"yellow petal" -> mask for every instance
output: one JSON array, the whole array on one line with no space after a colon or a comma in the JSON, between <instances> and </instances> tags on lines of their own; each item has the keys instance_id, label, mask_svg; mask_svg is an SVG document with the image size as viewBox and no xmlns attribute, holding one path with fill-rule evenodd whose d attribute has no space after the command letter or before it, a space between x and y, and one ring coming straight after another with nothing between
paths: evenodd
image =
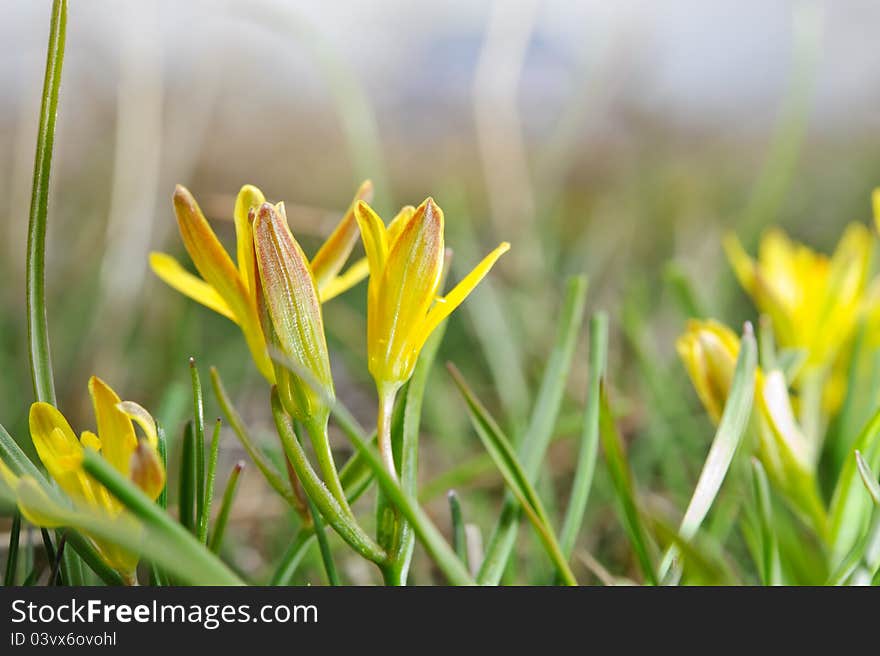
<instances>
[{"instance_id":1,"label":"yellow petal","mask_svg":"<svg viewBox=\"0 0 880 656\"><path fill-rule=\"evenodd\" d=\"M140 405L135 402L129 401L123 401L117 405L118 409L139 425L143 431L148 442L154 449L158 448L158 435L155 421L150 413Z\"/></svg>"},{"instance_id":2,"label":"yellow petal","mask_svg":"<svg viewBox=\"0 0 880 656\"><path fill-rule=\"evenodd\" d=\"M53 501L39 483L30 476L23 476L13 490L17 499L19 508L25 518L34 525L45 528L52 528L63 526L66 522L68 514L66 510Z\"/></svg>"},{"instance_id":3,"label":"yellow petal","mask_svg":"<svg viewBox=\"0 0 880 656\"><path fill-rule=\"evenodd\" d=\"M244 185L237 196L234 209L234 219L236 235L237 259L239 274L249 292L253 292L254 288L255 264L253 252L253 240L249 217L250 210L258 208L265 200L263 193L257 188L251 185Z\"/></svg>"},{"instance_id":4,"label":"yellow petal","mask_svg":"<svg viewBox=\"0 0 880 656\"><path fill-rule=\"evenodd\" d=\"M217 291L230 308L242 330L255 363L260 371L270 382L275 379L267 353L254 299L249 293L236 267L210 227L192 195L183 187L178 184L174 196L174 207L184 244L202 278Z\"/></svg>"},{"instance_id":5,"label":"yellow petal","mask_svg":"<svg viewBox=\"0 0 880 656\"><path fill-rule=\"evenodd\" d=\"M365 201L358 201L355 206L355 213L364 247L369 263L371 274L379 278L384 268L388 250L388 246L385 227L381 219Z\"/></svg>"},{"instance_id":6,"label":"yellow petal","mask_svg":"<svg viewBox=\"0 0 880 656\"><path fill-rule=\"evenodd\" d=\"M872 206L875 224L878 231L880 231L880 188L875 188L872 193Z\"/></svg>"},{"instance_id":7,"label":"yellow petal","mask_svg":"<svg viewBox=\"0 0 880 656\"><path fill-rule=\"evenodd\" d=\"M96 490L98 486L94 483L82 472L81 465L83 448L66 419L57 409L47 403L37 402L31 406L29 417L30 432L33 444L50 477L56 481L63 491L72 497L83 499L92 504L96 503L97 495Z\"/></svg>"},{"instance_id":8,"label":"yellow petal","mask_svg":"<svg viewBox=\"0 0 880 656\"><path fill-rule=\"evenodd\" d=\"M186 271L174 257L163 253L153 252L149 257L151 267L156 275L172 288L203 305L235 322L236 319L230 307L216 291L213 287L200 278Z\"/></svg>"},{"instance_id":9,"label":"yellow petal","mask_svg":"<svg viewBox=\"0 0 880 656\"><path fill-rule=\"evenodd\" d=\"M83 447L90 448L96 452L100 452L101 448L100 438L94 433L90 431L82 431L80 438L80 442Z\"/></svg>"},{"instance_id":10,"label":"yellow petal","mask_svg":"<svg viewBox=\"0 0 880 656\"><path fill-rule=\"evenodd\" d=\"M8 488L14 491L14 490L18 483L19 477L0 459L0 476Z\"/></svg>"},{"instance_id":11,"label":"yellow petal","mask_svg":"<svg viewBox=\"0 0 880 656\"><path fill-rule=\"evenodd\" d=\"M404 382L411 374L420 346L415 338L435 298L440 281L444 257L444 218L442 210L429 197L405 224L389 250L381 281L381 291L377 300L376 334L368 335L368 348L371 372L377 380L384 382Z\"/></svg>"},{"instance_id":12,"label":"yellow petal","mask_svg":"<svg viewBox=\"0 0 880 656\"><path fill-rule=\"evenodd\" d=\"M132 458L131 469L131 480L149 497L153 500L158 498L165 486L166 474L160 458L155 448L145 441L140 441Z\"/></svg>"},{"instance_id":13,"label":"yellow petal","mask_svg":"<svg viewBox=\"0 0 880 656\"><path fill-rule=\"evenodd\" d=\"M444 297L439 298L428 314L421 328L417 341L419 350L435 328L459 306L491 269L499 258L510 249L510 243L504 241L490 253Z\"/></svg>"},{"instance_id":14,"label":"yellow petal","mask_svg":"<svg viewBox=\"0 0 880 656\"><path fill-rule=\"evenodd\" d=\"M386 230L388 249L390 251L397 239L416 213L416 208L412 206L404 206L398 213L389 224Z\"/></svg>"},{"instance_id":15,"label":"yellow petal","mask_svg":"<svg viewBox=\"0 0 880 656\"><path fill-rule=\"evenodd\" d=\"M360 201L371 202L373 194L373 186L371 181L367 180L359 187L351 204L334 230L315 255L311 262L311 268L319 290L326 288L332 283L342 269L358 239L358 225L355 216L355 206Z\"/></svg>"},{"instance_id":16,"label":"yellow petal","mask_svg":"<svg viewBox=\"0 0 880 656\"><path fill-rule=\"evenodd\" d=\"M89 381L89 392L92 398L97 425L97 433L101 443L103 456L117 471L125 477L129 477L131 457L137 447L137 440L132 422L128 415L117 407L122 401L115 392L98 377L92 376Z\"/></svg>"},{"instance_id":17,"label":"yellow petal","mask_svg":"<svg viewBox=\"0 0 880 656\"><path fill-rule=\"evenodd\" d=\"M369 275L369 264L367 258L362 258L349 267L342 275L337 276L331 280L325 286L318 289L321 303L324 303L343 293L357 284Z\"/></svg>"}]
</instances>

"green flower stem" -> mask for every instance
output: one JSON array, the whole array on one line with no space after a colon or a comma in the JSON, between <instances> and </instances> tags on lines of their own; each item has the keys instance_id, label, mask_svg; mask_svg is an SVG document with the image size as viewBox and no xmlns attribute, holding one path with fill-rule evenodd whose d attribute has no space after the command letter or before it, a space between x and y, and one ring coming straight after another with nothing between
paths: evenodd
<instances>
[{"instance_id":1,"label":"green flower stem","mask_svg":"<svg viewBox=\"0 0 880 656\"><path fill-rule=\"evenodd\" d=\"M373 471L378 483L383 491L412 525L416 534L427 550L452 585L475 585L474 581L463 564L424 511L413 498L404 492L386 469L379 455L374 452L373 448L358 436L351 434L350 438L365 461Z\"/></svg>"},{"instance_id":2,"label":"green flower stem","mask_svg":"<svg viewBox=\"0 0 880 656\"><path fill-rule=\"evenodd\" d=\"M380 386L378 390L379 404L377 416L377 435L379 450L384 464L393 480L398 481L397 469L394 458L391 434L394 407L399 385L393 385L388 387Z\"/></svg>"},{"instance_id":3,"label":"green flower stem","mask_svg":"<svg viewBox=\"0 0 880 656\"><path fill-rule=\"evenodd\" d=\"M192 420L185 425L183 437L179 481L178 515L180 524L195 535L195 520L194 516L195 498L195 440Z\"/></svg>"},{"instance_id":4,"label":"green flower stem","mask_svg":"<svg viewBox=\"0 0 880 656\"><path fill-rule=\"evenodd\" d=\"M209 575L215 585L241 585L242 581L185 529L154 503L139 489L123 477L102 457L93 450L84 450L83 469L104 486L129 510L146 524L176 543L180 558L196 569Z\"/></svg>"},{"instance_id":5,"label":"green flower stem","mask_svg":"<svg viewBox=\"0 0 880 656\"><path fill-rule=\"evenodd\" d=\"M386 561L387 553L367 535L355 521L350 512L346 510L330 492L315 472L296 436L291 420L281 405L277 390L273 385L271 399L272 411L278 433L286 454L295 470L307 494L322 513L327 521L351 547L364 557L378 564Z\"/></svg>"},{"instance_id":6,"label":"green flower stem","mask_svg":"<svg viewBox=\"0 0 880 656\"><path fill-rule=\"evenodd\" d=\"M222 544L232 505L236 492L241 473L245 466L244 461L239 461L233 468L230 474L221 503L221 507L215 522L209 545L210 550L215 553L219 553Z\"/></svg>"},{"instance_id":7,"label":"green flower stem","mask_svg":"<svg viewBox=\"0 0 880 656\"><path fill-rule=\"evenodd\" d=\"M208 531L208 526L213 498L217 463L219 454L219 441L221 424L221 420L218 418L215 424L211 442L210 456L206 473L205 496L203 504L203 512L200 519L199 528L199 540L207 545Z\"/></svg>"},{"instance_id":8,"label":"green flower stem","mask_svg":"<svg viewBox=\"0 0 880 656\"><path fill-rule=\"evenodd\" d=\"M305 426L309 435L320 470L324 478L324 483L344 511L353 518L353 514L347 502L345 494L335 463L329 442L328 429L328 416L320 420L311 422Z\"/></svg>"}]
</instances>

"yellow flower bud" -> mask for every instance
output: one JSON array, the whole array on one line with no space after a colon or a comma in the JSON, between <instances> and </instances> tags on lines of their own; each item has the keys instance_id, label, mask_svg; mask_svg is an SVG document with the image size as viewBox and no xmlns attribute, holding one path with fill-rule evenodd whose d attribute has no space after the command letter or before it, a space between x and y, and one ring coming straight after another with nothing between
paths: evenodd
<instances>
[{"instance_id":1,"label":"yellow flower bud","mask_svg":"<svg viewBox=\"0 0 880 656\"><path fill-rule=\"evenodd\" d=\"M719 421L729 392L739 351L739 338L726 325L711 320L692 320L688 322L686 332L676 341L676 348L688 372L698 396L715 424Z\"/></svg>"}]
</instances>

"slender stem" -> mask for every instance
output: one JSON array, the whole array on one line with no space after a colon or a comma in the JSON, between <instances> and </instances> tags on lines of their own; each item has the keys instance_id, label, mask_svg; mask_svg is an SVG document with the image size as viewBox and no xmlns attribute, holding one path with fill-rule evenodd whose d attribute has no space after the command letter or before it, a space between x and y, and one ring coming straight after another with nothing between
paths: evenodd
<instances>
[{"instance_id":1,"label":"slender stem","mask_svg":"<svg viewBox=\"0 0 880 656\"><path fill-rule=\"evenodd\" d=\"M381 457L385 467L394 481L399 482L393 451L391 435L391 428L394 405L399 386L392 386L386 387L378 386L379 404L377 422L378 445Z\"/></svg>"},{"instance_id":2,"label":"slender stem","mask_svg":"<svg viewBox=\"0 0 880 656\"><path fill-rule=\"evenodd\" d=\"M463 514L460 501L457 494L454 490L449 490L447 497L449 505L453 539L453 547L456 553L463 563L468 564L468 558Z\"/></svg>"},{"instance_id":3,"label":"slender stem","mask_svg":"<svg viewBox=\"0 0 880 656\"><path fill-rule=\"evenodd\" d=\"M157 423L157 430L158 452L162 465L163 469L166 473L166 484L164 485L156 502L163 509L167 508L167 473L168 469L167 464L167 437L163 426Z\"/></svg>"},{"instance_id":4,"label":"slender stem","mask_svg":"<svg viewBox=\"0 0 880 656\"><path fill-rule=\"evenodd\" d=\"M217 463L219 452L219 440L221 424L219 417L216 421L211 442L210 456L206 473L205 494L203 505L203 512L200 519L199 530L199 537L200 541L207 544L208 532L208 525L213 498Z\"/></svg>"},{"instance_id":5,"label":"slender stem","mask_svg":"<svg viewBox=\"0 0 880 656\"><path fill-rule=\"evenodd\" d=\"M190 531L195 533L194 514L194 500L195 490L194 486L195 468L195 441L192 422L188 421L185 427L183 437L180 470L180 480L178 506L178 512L180 524Z\"/></svg>"},{"instance_id":6,"label":"slender stem","mask_svg":"<svg viewBox=\"0 0 880 656\"><path fill-rule=\"evenodd\" d=\"M292 421L281 405L277 390L274 386L271 397L272 411L278 433L287 456L290 460L307 494L321 512L327 521L348 544L364 557L378 564L387 561L387 553L377 544L366 533L357 523L352 515L344 509L323 483L314 470L296 436Z\"/></svg>"},{"instance_id":7,"label":"slender stem","mask_svg":"<svg viewBox=\"0 0 880 656\"><path fill-rule=\"evenodd\" d=\"M210 372L213 390L227 421L232 428L243 447L271 487L283 498L295 508L298 504L295 494L285 482L272 465L258 449L247 430L240 416L233 405L224 387L218 370L212 366Z\"/></svg>"},{"instance_id":8,"label":"slender stem","mask_svg":"<svg viewBox=\"0 0 880 656\"><path fill-rule=\"evenodd\" d=\"M345 494L335 463L329 442L328 429L328 416L324 418L309 422L305 427L309 435L320 470L323 475L325 484L344 510L353 517L353 514L347 502Z\"/></svg>"},{"instance_id":9,"label":"slender stem","mask_svg":"<svg viewBox=\"0 0 880 656\"><path fill-rule=\"evenodd\" d=\"M334 586L339 586L340 582L331 551L320 513L315 505L308 497L307 500L313 521L314 527L314 533L317 538L322 559L329 585Z\"/></svg>"},{"instance_id":10,"label":"slender stem","mask_svg":"<svg viewBox=\"0 0 880 656\"><path fill-rule=\"evenodd\" d=\"M281 561L269 583L270 586L281 586L288 585L298 566L315 539L314 533L310 530L305 530L301 529L294 538L290 546L282 558Z\"/></svg>"},{"instance_id":11,"label":"slender stem","mask_svg":"<svg viewBox=\"0 0 880 656\"><path fill-rule=\"evenodd\" d=\"M46 310L45 285L45 248L47 228L48 200L60 83L63 64L66 31L67 9L67 0L54 0L50 25L49 39L36 150L28 231L26 273L28 329L30 362L35 397L39 401L55 404L55 392L52 371Z\"/></svg>"},{"instance_id":12,"label":"slender stem","mask_svg":"<svg viewBox=\"0 0 880 656\"><path fill-rule=\"evenodd\" d=\"M204 402L200 378L194 358L190 357L189 361L193 394L194 415L195 483L195 522L193 528L200 530L205 512L205 437L204 414Z\"/></svg>"},{"instance_id":13,"label":"slender stem","mask_svg":"<svg viewBox=\"0 0 880 656\"><path fill-rule=\"evenodd\" d=\"M228 480L221 503L221 508L216 519L210 541L209 547L212 552L218 553L222 544L231 509L236 493L240 475L245 466L244 461L239 461L233 468Z\"/></svg>"},{"instance_id":14,"label":"slender stem","mask_svg":"<svg viewBox=\"0 0 880 656\"><path fill-rule=\"evenodd\" d=\"M19 541L21 525L21 513L16 511L14 514L10 535L4 581L4 587L14 586L17 568Z\"/></svg>"}]
</instances>

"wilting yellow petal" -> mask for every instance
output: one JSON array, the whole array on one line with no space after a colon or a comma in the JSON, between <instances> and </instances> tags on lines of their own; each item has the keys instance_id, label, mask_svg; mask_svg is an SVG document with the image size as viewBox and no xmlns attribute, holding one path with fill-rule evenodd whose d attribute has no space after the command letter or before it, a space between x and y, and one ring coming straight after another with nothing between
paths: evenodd
<instances>
[{"instance_id":1,"label":"wilting yellow petal","mask_svg":"<svg viewBox=\"0 0 880 656\"><path fill-rule=\"evenodd\" d=\"M129 478L131 456L138 445L132 422L128 415L117 407L122 401L115 392L98 377L92 376L89 381L88 388L93 401L93 405L97 424L97 433L100 439L104 458L124 477Z\"/></svg>"},{"instance_id":2,"label":"wilting yellow petal","mask_svg":"<svg viewBox=\"0 0 880 656\"><path fill-rule=\"evenodd\" d=\"M156 424L154 419L150 413L142 406L135 402L131 401L122 401L116 407L140 426L148 442L154 449L158 447L158 437Z\"/></svg>"},{"instance_id":3,"label":"wilting yellow petal","mask_svg":"<svg viewBox=\"0 0 880 656\"><path fill-rule=\"evenodd\" d=\"M324 303L341 294L353 287L369 275L369 264L367 258L361 258L347 269L344 273L334 278L323 287L318 288L321 303Z\"/></svg>"},{"instance_id":4,"label":"wilting yellow petal","mask_svg":"<svg viewBox=\"0 0 880 656\"><path fill-rule=\"evenodd\" d=\"M500 257L510 249L510 243L503 242L490 253L444 297L438 299L429 312L421 327L416 342L418 350L424 343L436 327L458 307L488 273Z\"/></svg>"},{"instance_id":5,"label":"wilting yellow petal","mask_svg":"<svg viewBox=\"0 0 880 656\"><path fill-rule=\"evenodd\" d=\"M174 196L174 207L184 244L197 269L206 282L214 288L229 306L243 332L255 363L260 371L270 382L275 380L271 365L267 354L254 299L249 293L236 267L210 227L192 195L183 187L178 184Z\"/></svg>"},{"instance_id":6,"label":"wilting yellow petal","mask_svg":"<svg viewBox=\"0 0 880 656\"><path fill-rule=\"evenodd\" d=\"M174 257L163 253L153 252L149 257L151 268L158 277L171 287L188 297L235 322L236 318L229 306L211 285L184 269Z\"/></svg>"},{"instance_id":7,"label":"wilting yellow petal","mask_svg":"<svg viewBox=\"0 0 880 656\"><path fill-rule=\"evenodd\" d=\"M131 461L131 480L149 497L154 500L159 496L165 485L166 479L165 471L160 458L154 447L145 441L140 441Z\"/></svg>"},{"instance_id":8,"label":"wilting yellow petal","mask_svg":"<svg viewBox=\"0 0 880 656\"><path fill-rule=\"evenodd\" d=\"M22 514L30 523L43 528L55 528L65 524L67 516L66 510L53 501L38 482L30 476L22 476L13 489L15 495ZM2 469L2 463L0 463L0 469Z\"/></svg>"},{"instance_id":9,"label":"wilting yellow petal","mask_svg":"<svg viewBox=\"0 0 880 656\"><path fill-rule=\"evenodd\" d=\"M355 205L360 201L371 202L373 194L373 186L371 180L366 180L359 187L351 204L334 230L315 255L310 264L318 289L322 290L330 286L345 264L358 238L358 225L355 215Z\"/></svg>"},{"instance_id":10,"label":"wilting yellow petal","mask_svg":"<svg viewBox=\"0 0 880 656\"><path fill-rule=\"evenodd\" d=\"M237 196L234 208L234 219L236 235L237 258L238 270L247 290L252 293L254 289L255 264L253 252L253 240L249 217L249 210L258 208L265 200L263 193L257 188L251 185L244 185Z\"/></svg>"}]
</instances>

